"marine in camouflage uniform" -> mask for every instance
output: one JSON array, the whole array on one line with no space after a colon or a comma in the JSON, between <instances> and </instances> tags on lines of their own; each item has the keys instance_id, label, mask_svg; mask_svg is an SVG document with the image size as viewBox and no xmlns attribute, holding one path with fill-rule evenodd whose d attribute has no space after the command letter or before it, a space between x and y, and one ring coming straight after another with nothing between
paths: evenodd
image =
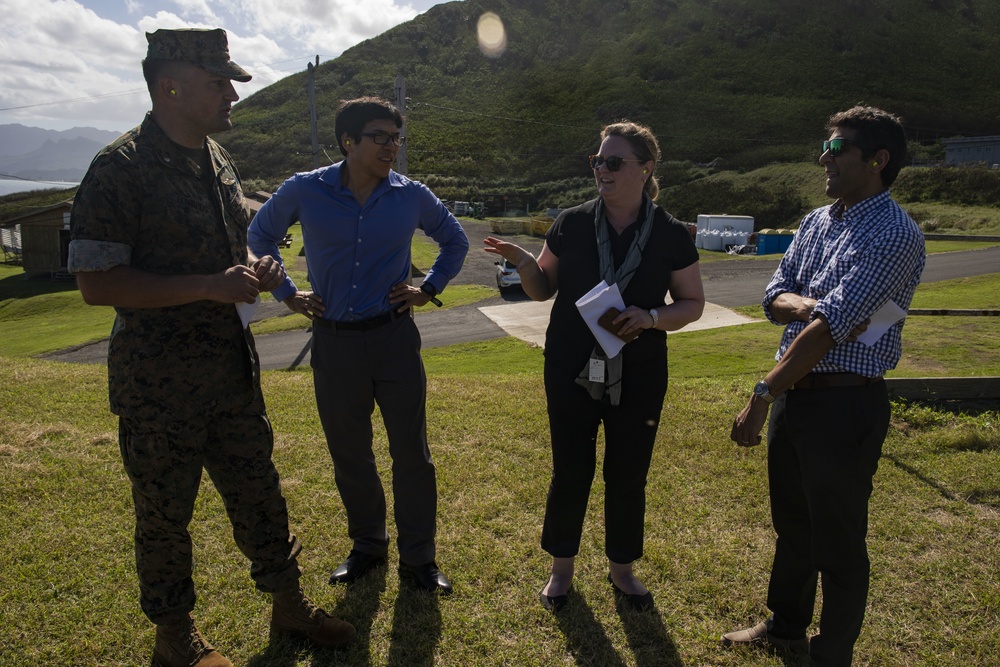
<instances>
[{"instance_id":1,"label":"marine in camouflage uniform","mask_svg":"<svg viewBox=\"0 0 1000 667\"><path fill-rule=\"evenodd\" d=\"M194 607L190 538L187 531L204 464L225 500L239 548L253 561L253 576L259 589L270 592L294 586L298 577L296 540L289 538L287 512L271 457L272 437L260 389L258 359L249 328L244 329L234 305L205 300L166 308L117 308L108 357L111 411L120 416L120 447L133 488L137 520L135 547L143 611L155 623ZM158 274L214 274L247 262L246 235L249 218L235 167L225 149L208 139L208 169L167 138L149 115L143 123L100 152L80 186L72 210L71 272L104 271L121 264Z\"/></svg>"},{"instance_id":2,"label":"marine in camouflage uniform","mask_svg":"<svg viewBox=\"0 0 1000 667\"><path fill-rule=\"evenodd\" d=\"M259 590L272 593L299 592L298 540L290 534L286 505L272 459L273 435L265 410L259 379L259 361L251 331L244 327L234 302L247 299L214 300L206 294L204 298L186 296L167 305L134 307L135 296L110 300L116 311L108 355L110 408L119 418L119 444L124 465L131 483L136 517L135 550L142 610L152 622L162 626L185 622L195 605L191 541L188 530L204 467L224 500L238 548L251 560L251 575ZM256 282L247 249L248 210L233 160L223 148L205 135L202 149L176 144L157 120L157 94L151 85L155 110L138 126L98 153L77 192L72 210L69 270L76 273L86 299L90 282L121 266L155 278L186 276L214 279L235 270L252 289ZM250 76L230 60L224 31L162 30L151 35L148 59L179 60L198 66L217 81L214 95L223 100L229 79L248 80ZM191 96L200 102L205 91L195 91ZM181 84L162 94L176 96Z\"/></svg>"}]
</instances>

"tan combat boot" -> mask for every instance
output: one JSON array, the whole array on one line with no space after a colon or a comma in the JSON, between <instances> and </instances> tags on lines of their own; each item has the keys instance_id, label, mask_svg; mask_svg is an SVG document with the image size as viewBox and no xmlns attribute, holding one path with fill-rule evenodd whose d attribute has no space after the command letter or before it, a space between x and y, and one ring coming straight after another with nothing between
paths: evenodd
<instances>
[{"instance_id":1,"label":"tan combat boot","mask_svg":"<svg viewBox=\"0 0 1000 667\"><path fill-rule=\"evenodd\" d=\"M306 639L316 645L326 648L335 648L343 645L354 639L357 633L353 625L329 614L315 604L298 589L272 594L273 600L272 615L270 629L272 643L283 635Z\"/></svg>"},{"instance_id":2,"label":"tan combat boot","mask_svg":"<svg viewBox=\"0 0 1000 667\"><path fill-rule=\"evenodd\" d=\"M156 625L156 639L153 654L153 664L159 667L233 667L231 662L221 654L200 635L190 615L176 623Z\"/></svg>"}]
</instances>

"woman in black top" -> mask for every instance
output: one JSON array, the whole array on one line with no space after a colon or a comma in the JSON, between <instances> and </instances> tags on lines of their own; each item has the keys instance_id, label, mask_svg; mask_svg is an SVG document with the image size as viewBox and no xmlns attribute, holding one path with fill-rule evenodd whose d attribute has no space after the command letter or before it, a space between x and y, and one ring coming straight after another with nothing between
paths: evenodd
<instances>
[{"instance_id":1,"label":"woman in black top","mask_svg":"<svg viewBox=\"0 0 1000 667\"><path fill-rule=\"evenodd\" d=\"M544 376L553 454L553 473L549 489L541 545L553 558L552 573L539 598L547 609L557 610L565 604L572 580L590 488L596 468L597 427L603 422L605 431L604 457L606 554L609 560L609 579L617 596L636 609L653 607L652 593L633 575L632 562L642 555L646 479L667 385L666 331L679 329L700 318L705 303L696 250L686 227L653 203L659 190L653 172L660 155L657 140L648 128L628 121L604 127L599 153L591 158L599 198L562 212L546 235L546 242L537 259L521 247L492 237L485 239L486 251L500 255L517 265L523 289L532 299L541 301L556 295L546 336ZM576 306L576 301L603 280L620 288L626 308L612 321L622 339L639 334L613 358L607 358ZM668 291L673 302L664 305Z\"/></svg>"}]
</instances>

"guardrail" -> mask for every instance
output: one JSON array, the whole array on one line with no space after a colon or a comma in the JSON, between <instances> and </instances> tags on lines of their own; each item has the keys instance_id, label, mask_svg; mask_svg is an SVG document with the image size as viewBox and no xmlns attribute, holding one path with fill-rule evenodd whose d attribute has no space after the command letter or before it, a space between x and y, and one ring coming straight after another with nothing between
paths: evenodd
<instances>
[{"instance_id":1,"label":"guardrail","mask_svg":"<svg viewBox=\"0 0 1000 667\"><path fill-rule=\"evenodd\" d=\"M1000 236L990 235L968 235L946 234L941 234L925 233L924 236L925 241L958 241L981 242L993 242L1000 243Z\"/></svg>"},{"instance_id":2,"label":"guardrail","mask_svg":"<svg viewBox=\"0 0 1000 667\"><path fill-rule=\"evenodd\" d=\"M980 377L934 377L912 378L886 378L887 389L891 397L925 401L942 400L1000 400L1000 376L982 376ZM911 308L908 312L908 316L1000 316L1000 310L992 309L919 309Z\"/></svg>"}]
</instances>

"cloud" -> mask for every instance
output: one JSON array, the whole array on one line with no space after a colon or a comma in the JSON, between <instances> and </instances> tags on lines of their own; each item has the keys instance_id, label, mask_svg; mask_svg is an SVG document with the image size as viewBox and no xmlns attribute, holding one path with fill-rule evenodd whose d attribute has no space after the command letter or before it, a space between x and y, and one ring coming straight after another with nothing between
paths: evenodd
<instances>
[{"instance_id":1,"label":"cloud","mask_svg":"<svg viewBox=\"0 0 1000 667\"><path fill-rule=\"evenodd\" d=\"M138 123L150 105L139 65L146 52L145 32L162 28L223 27L228 32L231 57L255 76L252 81L237 90L244 97L304 67L318 54L325 61L336 57L345 50L416 16L419 10L413 5L433 5L430 0L397 4L392 0L166 0L131 0L109 3L98 0L0 0L0 109L0 123L19 123L62 129L76 125L89 125L105 129L124 130Z\"/></svg>"},{"instance_id":2,"label":"cloud","mask_svg":"<svg viewBox=\"0 0 1000 667\"><path fill-rule=\"evenodd\" d=\"M129 93L112 102L104 96L144 87L141 76L135 77L146 41L136 28L105 19L76 2L22 2L0 0L0 14L6 18L0 27L0 108L27 107L8 121L9 111L0 115L0 122L30 122L34 117L44 122L70 118L86 106L86 114L112 116L131 106L140 115L148 104ZM72 101L82 99L98 98L93 102Z\"/></svg>"}]
</instances>

